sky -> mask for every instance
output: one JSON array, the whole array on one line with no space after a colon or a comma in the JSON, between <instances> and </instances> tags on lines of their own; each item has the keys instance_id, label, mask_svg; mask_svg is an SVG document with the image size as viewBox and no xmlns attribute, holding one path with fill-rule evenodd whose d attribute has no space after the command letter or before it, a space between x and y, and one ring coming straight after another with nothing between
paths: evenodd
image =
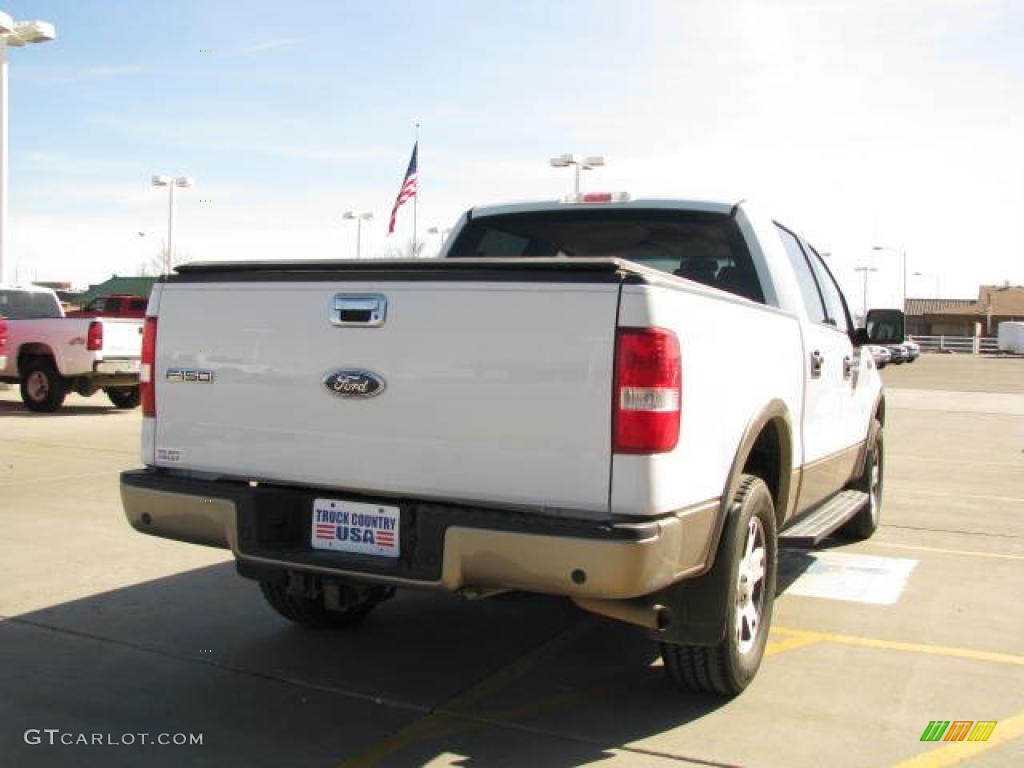
<instances>
[{"instance_id":1,"label":"sky","mask_svg":"<svg viewBox=\"0 0 1024 768\"><path fill-rule=\"evenodd\" d=\"M6 278L70 281L81 287L116 274L133 275L160 250L167 226L167 191L149 186L154 173L191 175L197 186L177 193L175 248L187 260L355 257L355 223L341 218L343 210L371 211L375 219L362 227L362 255L371 258L403 246L412 236L412 205L401 208L396 235L386 237L387 223L420 122L418 233L432 252L439 246L427 227L447 227L473 205L524 199L554 199L572 189L571 169L550 168L548 158L565 152L606 157L606 167L583 173L583 189L643 196L753 200L826 253L854 308L863 301L860 266L870 266L869 304L896 306L901 299L904 252L910 297L974 297L979 284L1024 283L1024 3L1014 0L600 0L310 2L48 0L1 0L0 8L18 20L38 18L56 25L57 41L9 51L10 239Z\"/></svg>"}]
</instances>

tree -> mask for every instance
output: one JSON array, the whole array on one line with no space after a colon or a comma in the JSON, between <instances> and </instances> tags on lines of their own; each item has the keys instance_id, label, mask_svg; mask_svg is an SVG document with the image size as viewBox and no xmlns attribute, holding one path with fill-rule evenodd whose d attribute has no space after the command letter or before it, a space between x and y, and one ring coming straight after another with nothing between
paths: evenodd
<instances>
[{"instance_id":1,"label":"tree","mask_svg":"<svg viewBox=\"0 0 1024 768\"><path fill-rule=\"evenodd\" d=\"M150 256L146 258L138 265L137 276L158 276L163 274L167 271L172 271L175 267L192 260L187 251L177 249L170 262L168 270L166 262L166 243L161 240L160 247ZM139 233L139 237L144 237L146 233Z\"/></svg>"},{"instance_id":2,"label":"tree","mask_svg":"<svg viewBox=\"0 0 1024 768\"><path fill-rule=\"evenodd\" d=\"M426 241L422 239L416 242L414 247L413 241L410 239L401 244L389 245L383 254L383 258L396 259L402 259L417 258L423 255L426 245Z\"/></svg>"}]
</instances>

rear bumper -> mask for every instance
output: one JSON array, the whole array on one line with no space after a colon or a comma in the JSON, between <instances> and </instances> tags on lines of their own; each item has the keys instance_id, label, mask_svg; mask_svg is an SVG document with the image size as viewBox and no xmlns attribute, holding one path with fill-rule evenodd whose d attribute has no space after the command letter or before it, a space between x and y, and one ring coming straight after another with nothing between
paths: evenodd
<instances>
[{"instance_id":1,"label":"rear bumper","mask_svg":"<svg viewBox=\"0 0 1024 768\"><path fill-rule=\"evenodd\" d=\"M94 363L94 373L98 375L121 376L138 376L140 369L140 361L137 357L133 359L105 359Z\"/></svg>"},{"instance_id":2,"label":"rear bumper","mask_svg":"<svg viewBox=\"0 0 1024 768\"><path fill-rule=\"evenodd\" d=\"M127 520L138 532L232 550L244 573L281 569L305 571L350 580L456 591L466 589L513 589L583 598L624 599L648 594L704 569L715 530L718 501L710 501L649 522L611 523L422 501L389 499L384 503L401 506L403 554L396 559L314 550L309 545L310 520L313 498L326 496L361 501L381 501L343 492L276 486L251 487L243 482L194 480L149 470L135 470L121 474L122 499Z\"/></svg>"}]
</instances>

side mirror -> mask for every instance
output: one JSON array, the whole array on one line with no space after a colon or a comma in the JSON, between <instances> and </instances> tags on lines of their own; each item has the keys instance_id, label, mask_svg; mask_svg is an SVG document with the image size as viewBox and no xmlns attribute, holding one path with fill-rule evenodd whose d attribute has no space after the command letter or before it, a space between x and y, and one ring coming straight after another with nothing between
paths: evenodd
<instances>
[{"instance_id":1,"label":"side mirror","mask_svg":"<svg viewBox=\"0 0 1024 768\"><path fill-rule=\"evenodd\" d=\"M901 310L893 309L871 309L867 314L864 329L858 329L857 337L865 343L885 345L902 343L905 338L905 316Z\"/></svg>"}]
</instances>

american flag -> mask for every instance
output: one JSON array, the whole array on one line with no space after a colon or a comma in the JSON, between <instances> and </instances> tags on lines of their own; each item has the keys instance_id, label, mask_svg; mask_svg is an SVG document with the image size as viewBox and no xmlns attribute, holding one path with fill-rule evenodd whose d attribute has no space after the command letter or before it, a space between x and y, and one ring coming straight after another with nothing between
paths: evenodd
<instances>
[{"instance_id":1,"label":"american flag","mask_svg":"<svg viewBox=\"0 0 1024 768\"><path fill-rule=\"evenodd\" d=\"M397 212L400 206L409 200L415 197L417 192L417 164L418 140L414 145L414 147L408 168L401 188L397 197L391 214L388 235L392 234L395 228Z\"/></svg>"},{"instance_id":2,"label":"american flag","mask_svg":"<svg viewBox=\"0 0 1024 768\"><path fill-rule=\"evenodd\" d=\"M376 543L381 546L390 547L394 546L394 533L390 531L378 530L380 531L376 531Z\"/></svg>"},{"instance_id":3,"label":"american flag","mask_svg":"<svg viewBox=\"0 0 1024 768\"><path fill-rule=\"evenodd\" d=\"M336 536L336 526L332 525L318 523L315 527L315 538L325 538L334 539Z\"/></svg>"}]
</instances>

